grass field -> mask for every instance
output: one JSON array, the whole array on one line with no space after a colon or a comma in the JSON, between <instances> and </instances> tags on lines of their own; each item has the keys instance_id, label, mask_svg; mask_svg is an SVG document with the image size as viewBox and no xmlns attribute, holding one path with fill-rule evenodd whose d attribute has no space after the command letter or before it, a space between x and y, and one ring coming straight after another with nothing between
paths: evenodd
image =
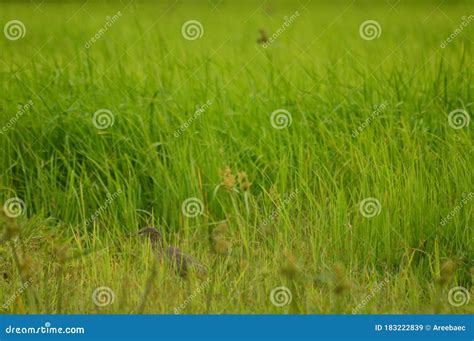
<instances>
[{"instance_id":1,"label":"grass field","mask_svg":"<svg viewBox=\"0 0 474 341\"><path fill-rule=\"evenodd\" d=\"M4 313L473 313L473 238L472 115L474 104L473 74L474 6L471 1L215 1L105 2L1 2L0 70L2 89L0 97L0 201L4 206L0 221L3 236L0 245L0 304ZM177 245L208 267L208 275L181 278L166 263L158 262L148 240L132 235L147 224L157 226L168 244Z\"/></svg>"}]
</instances>

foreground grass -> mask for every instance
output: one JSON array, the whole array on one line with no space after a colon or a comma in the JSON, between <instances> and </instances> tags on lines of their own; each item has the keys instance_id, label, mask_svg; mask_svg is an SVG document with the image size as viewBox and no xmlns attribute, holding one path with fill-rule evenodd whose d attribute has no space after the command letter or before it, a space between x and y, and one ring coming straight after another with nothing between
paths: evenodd
<instances>
[{"instance_id":1,"label":"foreground grass","mask_svg":"<svg viewBox=\"0 0 474 341\"><path fill-rule=\"evenodd\" d=\"M448 291L456 286L472 289L472 135L470 126L453 130L447 115L456 108L472 112L472 27L467 27L443 50L439 45L460 25L461 16L473 13L466 1L440 7L430 1L420 5L372 6L342 2L331 5L311 3L304 7L282 3L259 7L254 4L212 6L170 2L156 7L143 4L92 4L43 5L42 12L27 5L2 5L1 22L19 18L28 29L24 38L16 41L0 40L2 83L0 125L6 125L18 110L17 104L34 103L1 136L1 202L17 196L26 204L19 217L2 216L0 301L9 313L175 313L226 313L472 313L472 302L456 307L448 302ZM207 279L182 279L156 262L147 242L128 235L149 223L159 227L170 244L178 244L210 267ZM296 10L301 15L266 49L256 43L259 28L275 33ZM361 22L375 18L383 28L380 38L368 42L358 35ZM183 22L199 19L205 31L199 40L185 40L180 32ZM291 113L292 124L284 129L274 129L269 115L279 108ZM291 303L280 307L271 303L270 292L283 285L292 293ZM103 308L94 303L92 295L97 287L109 287L115 299ZM83 45L119 10L123 15L89 49ZM201 200L203 213L191 218L182 213L182 203L190 197ZM100 109L110 110L115 122L105 129L97 129L92 116ZM377 215L366 218L359 208L365 198L376 198L380 204ZM444 224L440 222L458 206L451 220ZM354 131L370 117L374 118L355 135ZM196 108L207 104L198 116Z\"/></svg>"}]
</instances>

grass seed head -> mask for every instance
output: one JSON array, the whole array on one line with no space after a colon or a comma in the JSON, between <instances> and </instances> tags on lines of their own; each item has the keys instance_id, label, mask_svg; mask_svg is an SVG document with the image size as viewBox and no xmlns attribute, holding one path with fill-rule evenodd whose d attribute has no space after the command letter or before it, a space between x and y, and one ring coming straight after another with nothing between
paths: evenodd
<instances>
[{"instance_id":1,"label":"grass seed head","mask_svg":"<svg viewBox=\"0 0 474 341\"><path fill-rule=\"evenodd\" d=\"M220 237L226 235L226 234L228 230L228 224L225 222L221 222L213 229L212 234L212 238L215 239Z\"/></svg>"},{"instance_id":2,"label":"grass seed head","mask_svg":"<svg viewBox=\"0 0 474 341\"><path fill-rule=\"evenodd\" d=\"M222 183L225 189L229 192L231 192L233 189L236 183L235 175L233 175L231 168L228 166L227 166L221 171Z\"/></svg>"},{"instance_id":3,"label":"grass seed head","mask_svg":"<svg viewBox=\"0 0 474 341\"><path fill-rule=\"evenodd\" d=\"M22 255L22 256L19 260L19 269L23 277L28 278L30 278L35 271L35 268L33 260L31 256L27 255Z\"/></svg>"},{"instance_id":4,"label":"grass seed head","mask_svg":"<svg viewBox=\"0 0 474 341\"><path fill-rule=\"evenodd\" d=\"M281 273L289 279L293 279L297 276L300 271L300 269L297 263L297 261L294 255L290 254L288 254L284 263L281 268Z\"/></svg>"},{"instance_id":5,"label":"grass seed head","mask_svg":"<svg viewBox=\"0 0 474 341\"><path fill-rule=\"evenodd\" d=\"M260 36L257 40L257 43L262 44L268 43L269 42L269 38L267 32L263 29L259 29L259 32Z\"/></svg>"},{"instance_id":6,"label":"grass seed head","mask_svg":"<svg viewBox=\"0 0 474 341\"><path fill-rule=\"evenodd\" d=\"M346 276L345 270L343 266L339 264L335 264L334 275L335 273L334 282L335 285L334 289L336 294L341 294L346 291L350 289L351 285Z\"/></svg>"},{"instance_id":7,"label":"grass seed head","mask_svg":"<svg viewBox=\"0 0 474 341\"><path fill-rule=\"evenodd\" d=\"M226 255L230 254L232 243L226 239L226 235L228 230L228 224L225 222L220 222L212 232L212 236L214 252L220 255Z\"/></svg>"},{"instance_id":8,"label":"grass seed head","mask_svg":"<svg viewBox=\"0 0 474 341\"><path fill-rule=\"evenodd\" d=\"M69 256L69 250L67 246L61 245L57 245L53 247L53 251L56 258L58 262L62 264L65 263Z\"/></svg>"},{"instance_id":9,"label":"grass seed head","mask_svg":"<svg viewBox=\"0 0 474 341\"><path fill-rule=\"evenodd\" d=\"M448 259L449 260L444 261L441 266L439 282L440 285L445 285L451 282L452 279L454 275L455 269L455 264L452 260Z\"/></svg>"},{"instance_id":10,"label":"grass seed head","mask_svg":"<svg viewBox=\"0 0 474 341\"><path fill-rule=\"evenodd\" d=\"M220 237L214 240L214 250L217 254L222 255L229 255L231 251L232 243L228 241L221 237Z\"/></svg>"},{"instance_id":11,"label":"grass seed head","mask_svg":"<svg viewBox=\"0 0 474 341\"><path fill-rule=\"evenodd\" d=\"M20 228L13 220L9 219L7 220L6 221L6 226L5 231L2 237L2 241L6 241L14 239L20 235Z\"/></svg>"},{"instance_id":12,"label":"grass seed head","mask_svg":"<svg viewBox=\"0 0 474 341\"><path fill-rule=\"evenodd\" d=\"M248 179L246 172L240 171L237 173L237 177L239 185L242 191L248 191L250 188L251 184Z\"/></svg>"}]
</instances>

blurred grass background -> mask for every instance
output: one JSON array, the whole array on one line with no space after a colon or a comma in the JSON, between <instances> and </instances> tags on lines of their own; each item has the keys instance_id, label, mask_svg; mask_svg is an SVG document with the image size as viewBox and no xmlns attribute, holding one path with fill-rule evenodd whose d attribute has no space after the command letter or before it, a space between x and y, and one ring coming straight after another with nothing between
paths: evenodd
<instances>
[{"instance_id":1,"label":"blurred grass background","mask_svg":"<svg viewBox=\"0 0 474 341\"><path fill-rule=\"evenodd\" d=\"M448 125L448 114L457 108L472 112L473 99L472 76L472 22L443 50L440 45L474 10L468 1L447 2L369 1L304 1L232 2L228 1L90 2L1 2L0 23L20 19L26 27L25 37L16 41L0 38L0 127L8 123L18 110L17 106L32 101L34 105L0 136L0 199L19 197L27 204L22 217L2 219L5 238L0 248L3 276L0 304L15 295L15 303L8 306L8 312L45 313L129 312L172 313L199 285L199 279L181 280L162 266L147 296L152 304L140 304L153 261L145 244L126 235L149 223L159 227L168 241L178 244L210 266L210 286L190 303L183 313L350 313L387 275L392 279L359 313L472 312L472 303L455 308L446 301L449 288L459 286L472 289L472 202L465 205L444 227L439 223L472 189L472 134L470 126L457 130ZM108 286L115 292L116 302L99 310L89 297L97 286ZM294 295L291 305L276 308L269 300L271 289L280 285L287 285ZM260 28L272 35L296 10L300 15L266 49L257 43ZM203 215L188 219L180 210L184 199L196 197L204 203ZM359 26L366 20L376 20L381 26L381 37L367 42L359 34ZM381 214L369 219L359 213L359 202L370 196L381 202ZM279 108L291 112L292 125L279 131L270 125L270 114ZM184 40L181 27L187 20L198 20L204 28L201 39ZM93 113L106 108L114 114L114 124L103 131L94 127ZM122 15L89 49L84 46L118 10ZM388 106L356 137L350 136L384 101ZM176 138L174 134L207 100L213 103ZM85 222L117 190L123 191L90 225ZM231 183L238 171L246 173L251 186L247 191ZM212 231L223 228L223 245L217 248ZM23 295L15 294L29 275L33 282ZM264 226L263 221L276 210L276 217ZM297 190L297 195L286 204L282 201Z\"/></svg>"}]
</instances>

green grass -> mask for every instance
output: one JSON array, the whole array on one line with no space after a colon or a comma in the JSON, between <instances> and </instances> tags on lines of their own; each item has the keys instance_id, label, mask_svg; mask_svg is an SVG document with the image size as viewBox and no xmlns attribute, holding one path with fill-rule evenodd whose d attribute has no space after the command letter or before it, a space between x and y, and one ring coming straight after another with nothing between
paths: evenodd
<instances>
[{"instance_id":1,"label":"green grass","mask_svg":"<svg viewBox=\"0 0 474 341\"><path fill-rule=\"evenodd\" d=\"M457 308L448 302L448 290L458 286L473 289L472 168L472 125L456 130L449 125L448 113L459 108L473 115L473 23L464 28L444 49L439 47L474 10L469 1L398 3L392 10L389 2L246 2L214 1L165 3L158 5L125 2L45 3L36 11L33 4L0 3L0 23L20 19L26 27L26 37L13 41L0 37L0 127L16 116L18 104L34 103L0 137L0 203L17 196L25 202L23 214L16 218L0 216L4 236L0 248L0 302L8 313L171 313L193 295L181 313L352 313L473 313L473 300ZM127 235L150 223L160 228L168 243L182 247L210 268L207 280L193 276L183 280L156 260L147 242ZM296 10L300 15L266 48L256 43L261 28L273 35ZM359 25L370 18L381 25L381 36L368 42L359 36ZM186 20L200 20L204 29L201 39L185 40L180 29ZM100 308L91 300L94 288L108 286L115 294L114 303ZM277 286L286 286L292 293L292 302L280 308L271 303L270 292ZM269 115L279 108L291 112L292 124L285 129L273 129ZM93 125L93 114L101 108L112 111L115 124L101 131ZM203 213L195 218L185 217L180 206L191 196L203 201ZM359 203L370 196L380 201L380 213L369 219L360 213ZM84 46L118 10L123 14L88 50ZM247 173L250 189L234 181L238 171ZM468 198L445 225L440 222L464 200ZM370 117L374 117L355 138L352 132ZM212 103L198 116L194 111L208 101ZM218 245L213 238L217 225L221 230ZM195 114L186 130L175 133ZM91 224L89 217L103 207ZM372 291L374 296L359 307ZM19 290L31 278L26 290Z\"/></svg>"}]
</instances>

